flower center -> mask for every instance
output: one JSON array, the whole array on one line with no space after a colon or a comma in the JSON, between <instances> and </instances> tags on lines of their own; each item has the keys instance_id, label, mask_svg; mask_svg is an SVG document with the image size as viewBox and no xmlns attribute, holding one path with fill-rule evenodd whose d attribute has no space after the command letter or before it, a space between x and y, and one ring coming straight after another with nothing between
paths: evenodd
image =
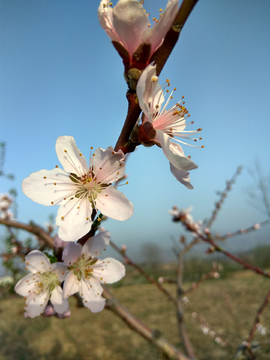
<instances>
[{"instance_id":1,"label":"flower center","mask_svg":"<svg viewBox=\"0 0 270 360\"><path fill-rule=\"evenodd\" d=\"M45 291L48 291L50 294L55 288L55 287L59 285L60 284L59 282L56 274L52 272L44 272L46 273L38 274L38 278L36 282L35 291L35 293L39 295Z\"/></svg>"},{"instance_id":2,"label":"flower center","mask_svg":"<svg viewBox=\"0 0 270 360\"><path fill-rule=\"evenodd\" d=\"M83 278L89 279L92 275L93 271L93 266L97 261L97 259L95 258L90 257L87 259L86 259L83 257L71 265L68 269L69 270L73 271L74 275L76 276L79 281Z\"/></svg>"},{"instance_id":3,"label":"flower center","mask_svg":"<svg viewBox=\"0 0 270 360\"><path fill-rule=\"evenodd\" d=\"M76 199L77 198L88 197L88 198L94 208L94 202L99 194L106 188L110 185L106 184L103 184L97 181L96 177L92 171L91 171L87 173L89 174L85 174L81 177L79 177L75 174L71 172L69 176L71 180L77 184L78 188L78 189L75 194Z\"/></svg>"}]
</instances>

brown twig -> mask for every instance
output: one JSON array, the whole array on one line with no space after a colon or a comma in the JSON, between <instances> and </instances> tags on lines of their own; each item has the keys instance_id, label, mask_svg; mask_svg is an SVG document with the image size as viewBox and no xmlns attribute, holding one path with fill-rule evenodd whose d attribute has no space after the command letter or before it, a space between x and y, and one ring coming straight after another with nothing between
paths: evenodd
<instances>
[{"instance_id":1,"label":"brown twig","mask_svg":"<svg viewBox=\"0 0 270 360\"><path fill-rule=\"evenodd\" d=\"M249 336L247 340L247 343L250 344L252 340L255 333L256 328L259 322L260 322L260 318L262 313L266 306L270 301L270 289L265 297L263 302L259 309L257 311L255 318L254 323L250 331Z\"/></svg>"},{"instance_id":2,"label":"brown twig","mask_svg":"<svg viewBox=\"0 0 270 360\"><path fill-rule=\"evenodd\" d=\"M232 233L227 233L226 235L218 236L220 235L215 235L215 240L226 240L226 239L241 235L249 233L257 230L262 227L267 225L270 223L270 219L269 219L262 222L255 224L254 225L250 227L245 229L241 229Z\"/></svg>"},{"instance_id":3,"label":"brown twig","mask_svg":"<svg viewBox=\"0 0 270 360\"><path fill-rule=\"evenodd\" d=\"M129 145L129 138L132 131L136 123L141 112L140 106L139 106L136 94L128 92L127 94L128 106L128 110L126 118L123 127L116 144L114 150L117 151L121 149L125 154L134 150L134 147Z\"/></svg>"},{"instance_id":4,"label":"brown twig","mask_svg":"<svg viewBox=\"0 0 270 360\"><path fill-rule=\"evenodd\" d=\"M179 252L178 258L177 279L177 290L176 297L177 301L176 304L176 308L177 322L180 335L186 354L192 359L195 359L195 357L186 329L184 320L184 316L182 304L183 290L182 291L183 275L183 268L184 264L183 260L184 258L185 248L183 251Z\"/></svg>"},{"instance_id":5,"label":"brown twig","mask_svg":"<svg viewBox=\"0 0 270 360\"><path fill-rule=\"evenodd\" d=\"M172 301L176 304L176 300L175 299L160 283L156 281L143 270L140 266L135 263L124 253L119 249L115 243L114 243L111 239L110 244L117 252L123 256L125 263L133 267L146 278L149 282L153 284L162 292Z\"/></svg>"},{"instance_id":6,"label":"brown twig","mask_svg":"<svg viewBox=\"0 0 270 360\"><path fill-rule=\"evenodd\" d=\"M166 35L164 39L163 43L153 55L149 62L155 61L157 65L157 75L160 74L165 64L171 53L179 38L182 29L185 23L198 1L199 0L183 0L171 28Z\"/></svg>"},{"instance_id":7,"label":"brown twig","mask_svg":"<svg viewBox=\"0 0 270 360\"><path fill-rule=\"evenodd\" d=\"M53 247L54 243L54 239L45 231L39 226L35 224L29 225L18 222L17 221L7 220L2 219L1 221L0 219L0 224L2 224L9 227L17 228L23 230L24 230L35 235L46 242L49 245L47 246Z\"/></svg>"},{"instance_id":8,"label":"brown twig","mask_svg":"<svg viewBox=\"0 0 270 360\"><path fill-rule=\"evenodd\" d=\"M202 275L200 280L197 282L193 283L191 287L185 291L184 292L185 295L191 292L196 289L205 281L212 277L213 277L213 270L212 270L206 274Z\"/></svg>"},{"instance_id":9,"label":"brown twig","mask_svg":"<svg viewBox=\"0 0 270 360\"><path fill-rule=\"evenodd\" d=\"M205 237L201 234L197 233L198 237L202 240L212 246L210 247L209 252L210 253L216 251L223 253L223 254L244 267L248 269L252 270L256 273L267 277L270 278L270 273L262 269L251 265L252 264L247 263L241 259L232 254L219 246L212 240L209 233L208 237ZM193 232L195 231L193 230L192 230Z\"/></svg>"},{"instance_id":10,"label":"brown twig","mask_svg":"<svg viewBox=\"0 0 270 360\"><path fill-rule=\"evenodd\" d=\"M226 187L223 192L220 193L220 200L215 204L215 208L212 213L211 218L210 218L205 226L206 227L210 228L212 224L215 220L219 211L220 211L221 207L223 204L228 193L231 189L236 179L240 174L242 169L240 165L231 179L232 180L227 181L226 186Z\"/></svg>"},{"instance_id":11,"label":"brown twig","mask_svg":"<svg viewBox=\"0 0 270 360\"><path fill-rule=\"evenodd\" d=\"M240 340L241 339L242 339L240 327L239 322L238 322L233 310L232 305L230 299L228 295L223 288L222 290L221 288L221 294L224 300L225 304L225 305L227 308L230 316L234 324Z\"/></svg>"},{"instance_id":12,"label":"brown twig","mask_svg":"<svg viewBox=\"0 0 270 360\"><path fill-rule=\"evenodd\" d=\"M152 343L166 355L169 359L186 360L191 360L184 355L180 352L165 339L161 336L159 332L152 330L133 316L129 311L118 302L108 290L104 286L103 295L107 300L106 304L106 308L112 311L123 319L130 328L138 333L143 337Z\"/></svg>"}]
</instances>

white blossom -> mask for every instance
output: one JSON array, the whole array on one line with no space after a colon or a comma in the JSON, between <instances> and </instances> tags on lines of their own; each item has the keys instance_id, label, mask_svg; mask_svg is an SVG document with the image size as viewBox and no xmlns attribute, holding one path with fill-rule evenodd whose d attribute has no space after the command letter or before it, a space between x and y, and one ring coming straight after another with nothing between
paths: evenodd
<instances>
[{"instance_id":1,"label":"white blossom","mask_svg":"<svg viewBox=\"0 0 270 360\"><path fill-rule=\"evenodd\" d=\"M55 263L51 264L47 256L38 250L34 250L27 255L25 259L26 261L26 267L31 273L20 280L15 287L15 291L20 295L26 297L25 313L25 317L30 317L32 318L38 316L43 313L49 300L50 300L56 312L61 314L68 311L68 301L64 299L61 284L64 280L66 276L66 271L67 267L62 263Z\"/></svg>"},{"instance_id":2,"label":"white blossom","mask_svg":"<svg viewBox=\"0 0 270 360\"><path fill-rule=\"evenodd\" d=\"M98 210L103 214L114 219L122 221L131 217L133 213L133 205L125 196L111 184L123 177L125 170L125 157L122 151L115 152L112 147L108 147L106 150L99 148L93 153L88 167L85 158L77 147L74 138L70 136L60 136L56 142L56 151L58 158L64 169L57 168L50 170L41 170L32 174L22 182L22 189L25 194L34 201L46 206L60 205L56 219L56 223L59 227L58 236L65 241L76 241L90 231L92 223L92 216L93 210Z\"/></svg>"},{"instance_id":3,"label":"white blossom","mask_svg":"<svg viewBox=\"0 0 270 360\"><path fill-rule=\"evenodd\" d=\"M103 289L101 284L112 283L118 281L125 276L125 268L121 262L109 257L102 260L96 259L109 244L110 238L110 234L108 231L104 231L89 239L84 246L78 243L69 243L65 248L63 252L63 261L68 267L68 274L64 286L64 297L67 298L75 293L79 292L85 306L93 312L97 312L102 311L105 305L105 300L102 296Z\"/></svg>"}]
</instances>

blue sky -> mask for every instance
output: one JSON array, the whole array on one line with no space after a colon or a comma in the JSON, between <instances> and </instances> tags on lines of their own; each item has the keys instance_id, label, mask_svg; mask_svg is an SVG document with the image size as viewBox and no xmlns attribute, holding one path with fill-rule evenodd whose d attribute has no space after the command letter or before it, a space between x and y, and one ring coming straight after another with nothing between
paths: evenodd
<instances>
[{"instance_id":1,"label":"blue sky","mask_svg":"<svg viewBox=\"0 0 270 360\"><path fill-rule=\"evenodd\" d=\"M215 191L224 189L226 179L230 178L239 165L252 166L257 156L265 170L269 171L270 100L270 73L269 69L270 51L270 2L266 0L256 2L249 0L200 0L187 22L177 44L160 77L161 84L168 77L177 91L174 97L185 95L186 105L196 128L202 127L204 150L184 146L184 150L199 167L191 172L191 179L194 189L190 191L177 182L169 170L169 164L159 147L139 148L129 158L126 169L130 183L121 189L134 204L135 212L130 220L123 222L110 220L103 225L111 232L113 240L120 245L124 243L131 249L139 249L144 242L157 242L167 247L171 246L169 235L179 236L180 230L178 225L172 223L167 211L174 205L185 208L193 205L195 218L202 219L209 216L217 198ZM20 188L21 181L32 172L42 169L52 169L58 162L54 148L57 137L63 135L72 135L81 151L88 159L90 146L105 148L115 144L125 118L127 105L125 95L127 89L123 76L123 65L104 30L100 27L97 16L99 1L35 0L1 0L0 5L0 139L7 144L5 171L13 173L17 178L12 184L0 177L0 194L13 186L18 188L19 220L26 222L31 219L42 224L50 213L56 214L57 207L47 208L33 202L24 195ZM222 233L240 229L266 218L248 205L244 189L252 181L245 170L238 180L214 227ZM145 7L151 18L158 15L159 8L165 8L166 1L145 0Z\"/></svg>"}]
</instances>

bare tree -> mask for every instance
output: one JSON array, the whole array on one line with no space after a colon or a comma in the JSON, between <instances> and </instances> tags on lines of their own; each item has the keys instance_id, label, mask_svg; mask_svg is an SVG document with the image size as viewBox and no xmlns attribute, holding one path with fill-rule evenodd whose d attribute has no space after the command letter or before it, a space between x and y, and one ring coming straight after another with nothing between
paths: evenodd
<instances>
[{"instance_id":1,"label":"bare tree","mask_svg":"<svg viewBox=\"0 0 270 360\"><path fill-rule=\"evenodd\" d=\"M248 187L246 191L249 197L250 203L259 211L265 214L270 218L270 174L265 174L258 159L255 161L255 165L253 169L248 169L248 171L252 177L254 182L252 186Z\"/></svg>"}]
</instances>

